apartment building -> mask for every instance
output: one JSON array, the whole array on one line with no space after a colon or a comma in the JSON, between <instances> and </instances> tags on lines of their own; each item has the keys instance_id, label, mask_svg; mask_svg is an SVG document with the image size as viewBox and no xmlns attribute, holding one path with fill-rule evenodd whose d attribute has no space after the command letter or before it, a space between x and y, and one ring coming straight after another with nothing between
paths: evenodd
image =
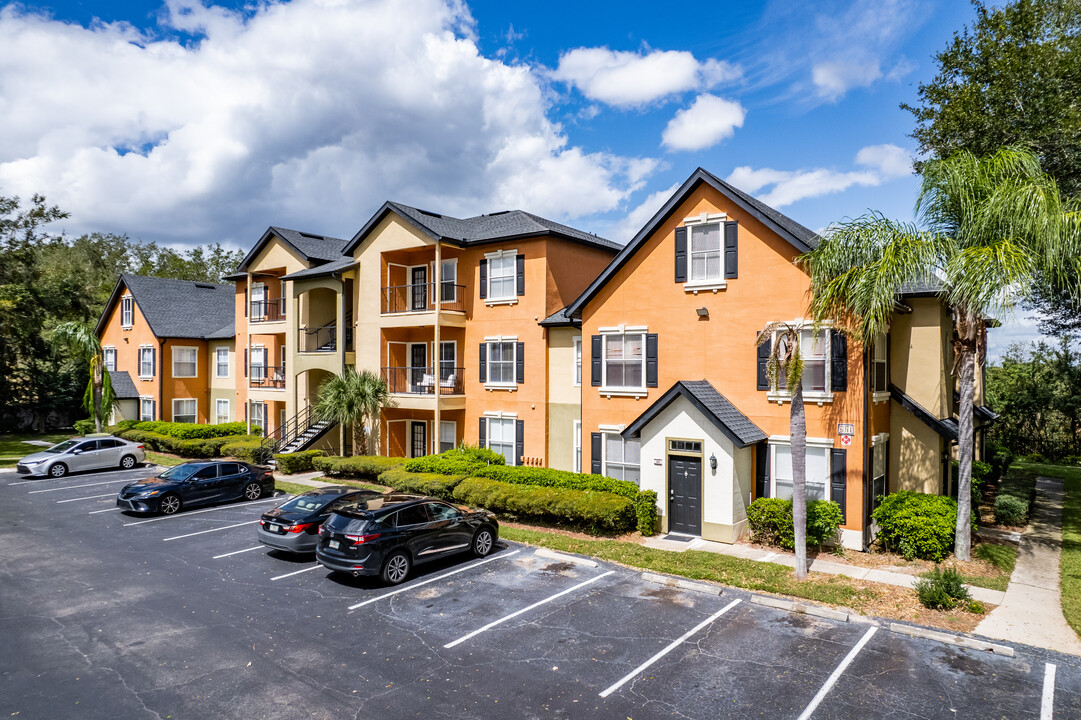
<instances>
[{"instance_id":1,"label":"apartment building","mask_svg":"<svg viewBox=\"0 0 1081 720\"><path fill-rule=\"evenodd\" d=\"M236 407L233 302L234 289L230 286L125 274L120 277L97 324L96 332L103 349L105 363L121 401L113 419L163 420L181 422L219 422L233 419Z\"/></svg>"}]
</instances>

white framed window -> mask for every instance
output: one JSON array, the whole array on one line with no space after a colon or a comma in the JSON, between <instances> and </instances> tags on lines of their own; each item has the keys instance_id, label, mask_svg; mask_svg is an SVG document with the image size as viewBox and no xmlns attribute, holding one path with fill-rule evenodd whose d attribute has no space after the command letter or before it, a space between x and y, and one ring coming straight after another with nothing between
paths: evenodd
<instances>
[{"instance_id":1,"label":"white framed window","mask_svg":"<svg viewBox=\"0 0 1081 720\"><path fill-rule=\"evenodd\" d=\"M805 400L821 403L831 402L833 398L830 385L831 377L830 334L832 330L820 329L816 335L813 328L808 326L800 329L800 349L803 362L802 386ZM786 377L779 376L776 391L771 390L768 395L768 400L782 402L790 399L791 395L787 388ZM772 343L776 343L784 338L784 331L775 331ZM802 321L792 321L797 324Z\"/></svg>"},{"instance_id":2,"label":"white framed window","mask_svg":"<svg viewBox=\"0 0 1081 720\"><path fill-rule=\"evenodd\" d=\"M603 334L602 373L602 394L605 388L622 389L645 390L645 350L646 332L628 332L621 334Z\"/></svg>"},{"instance_id":3,"label":"white framed window","mask_svg":"<svg viewBox=\"0 0 1081 720\"><path fill-rule=\"evenodd\" d=\"M457 274L457 258L445 259L441 261L440 283L441 287L440 299L441 303L453 303L457 301L457 282L456 278ZM430 300L433 305L436 301L435 278L435 264L433 260L431 264L432 283L430 285Z\"/></svg>"},{"instance_id":4,"label":"white framed window","mask_svg":"<svg viewBox=\"0 0 1081 720\"><path fill-rule=\"evenodd\" d=\"M516 385L516 341L501 339L487 342L487 385L510 386Z\"/></svg>"},{"instance_id":5,"label":"white framed window","mask_svg":"<svg viewBox=\"0 0 1081 720\"><path fill-rule=\"evenodd\" d=\"M250 351L250 378L252 382L261 382L265 380L267 372L266 348L262 346L253 346Z\"/></svg>"},{"instance_id":6,"label":"white framed window","mask_svg":"<svg viewBox=\"0 0 1081 720\"><path fill-rule=\"evenodd\" d=\"M197 347L178 347L172 348L172 365L173 377L180 378L194 378L198 376L197 367Z\"/></svg>"},{"instance_id":7,"label":"white framed window","mask_svg":"<svg viewBox=\"0 0 1081 720\"><path fill-rule=\"evenodd\" d=\"M882 333L876 337L871 349L871 373L873 400L877 402L889 399L888 343L886 334Z\"/></svg>"},{"instance_id":8,"label":"white framed window","mask_svg":"<svg viewBox=\"0 0 1081 720\"><path fill-rule=\"evenodd\" d=\"M581 421L575 420L573 423L573 472L582 472L582 425Z\"/></svg>"},{"instance_id":9,"label":"white framed window","mask_svg":"<svg viewBox=\"0 0 1081 720\"><path fill-rule=\"evenodd\" d=\"M102 350L103 352L103 359L104 365L107 370L114 371L116 370L116 348L112 346L103 346Z\"/></svg>"},{"instance_id":10,"label":"white framed window","mask_svg":"<svg viewBox=\"0 0 1081 720\"><path fill-rule=\"evenodd\" d=\"M438 452L445 452L456 447L456 440L457 434L456 421L449 421L441 420L439 427L439 447Z\"/></svg>"},{"instance_id":11,"label":"white framed window","mask_svg":"<svg viewBox=\"0 0 1081 720\"><path fill-rule=\"evenodd\" d=\"M154 360L154 347L142 346L138 349L139 371L139 377L142 379L152 379L155 373Z\"/></svg>"},{"instance_id":12,"label":"white framed window","mask_svg":"<svg viewBox=\"0 0 1081 720\"><path fill-rule=\"evenodd\" d=\"M197 403L196 399L190 398L184 399L174 399L172 402L172 421L178 423L193 423L197 422Z\"/></svg>"},{"instance_id":13,"label":"white framed window","mask_svg":"<svg viewBox=\"0 0 1081 720\"><path fill-rule=\"evenodd\" d=\"M132 295L126 295L121 298L121 328L129 328L133 327L134 321L134 300Z\"/></svg>"},{"instance_id":14,"label":"white framed window","mask_svg":"<svg viewBox=\"0 0 1081 720\"><path fill-rule=\"evenodd\" d=\"M690 261L689 282L694 283L723 282L722 244L722 225L717 221L707 223L687 225L688 237L688 249Z\"/></svg>"},{"instance_id":15,"label":"white framed window","mask_svg":"<svg viewBox=\"0 0 1081 720\"><path fill-rule=\"evenodd\" d=\"M516 418L505 418L487 417L487 423L486 442L489 449L502 455L505 459L507 465L518 465L515 451L516 431Z\"/></svg>"},{"instance_id":16,"label":"white framed window","mask_svg":"<svg viewBox=\"0 0 1081 720\"><path fill-rule=\"evenodd\" d=\"M219 347L215 349L215 374L217 378L229 378L230 372L229 351L228 347Z\"/></svg>"},{"instance_id":17,"label":"white framed window","mask_svg":"<svg viewBox=\"0 0 1081 720\"><path fill-rule=\"evenodd\" d=\"M262 431L266 431L266 404L261 401L251 401L249 415L251 424L255 427L257 427Z\"/></svg>"},{"instance_id":18,"label":"white framed window","mask_svg":"<svg viewBox=\"0 0 1081 720\"><path fill-rule=\"evenodd\" d=\"M603 432L603 459L602 472L605 476L640 484L641 467L640 456L640 439L624 439L619 432Z\"/></svg>"},{"instance_id":19,"label":"white framed window","mask_svg":"<svg viewBox=\"0 0 1081 720\"><path fill-rule=\"evenodd\" d=\"M140 398L139 421L154 421L154 401L152 397L141 396Z\"/></svg>"},{"instance_id":20,"label":"white framed window","mask_svg":"<svg viewBox=\"0 0 1081 720\"><path fill-rule=\"evenodd\" d=\"M829 457L831 444L827 445L828 441L813 445L809 440L806 449L806 501L828 499L827 490L829 483L830 462ZM791 448L789 442L777 442L770 440L771 460L771 497L791 499L793 495L793 477Z\"/></svg>"},{"instance_id":21,"label":"white framed window","mask_svg":"<svg viewBox=\"0 0 1081 720\"><path fill-rule=\"evenodd\" d=\"M487 302L515 300L516 296L516 250L508 250L485 255L488 265L488 275Z\"/></svg>"},{"instance_id":22,"label":"white framed window","mask_svg":"<svg viewBox=\"0 0 1081 720\"><path fill-rule=\"evenodd\" d=\"M439 364L439 370L440 384L443 394L452 393L459 379L457 376L457 341L440 341Z\"/></svg>"},{"instance_id":23,"label":"white framed window","mask_svg":"<svg viewBox=\"0 0 1081 720\"><path fill-rule=\"evenodd\" d=\"M227 399L216 399L215 404L215 423L218 424L226 423L230 422L230 401Z\"/></svg>"},{"instance_id":24,"label":"white framed window","mask_svg":"<svg viewBox=\"0 0 1081 720\"><path fill-rule=\"evenodd\" d=\"M888 460L889 446L888 441L889 433L879 433L872 438L872 456L871 461L872 471L871 494L872 492L871 504L873 509L879 505L879 498L888 494Z\"/></svg>"},{"instance_id":25,"label":"white framed window","mask_svg":"<svg viewBox=\"0 0 1081 720\"><path fill-rule=\"evenodd\" d=\"M266 315L266 288L265 284L258 282L253 282L251 289L251 320L254 322L262 321Z\"/></svg>"},{"instance_id":26,"label":"white framed window","mask_svg":"<svg viewBox=\"0 0 1081 720\"><path fill-rule=\"evenodd\" d=\"M582 382L582 337L576 337L573 339L574 359L574 386L581 386Z\"/></svg>"}]
</instances>

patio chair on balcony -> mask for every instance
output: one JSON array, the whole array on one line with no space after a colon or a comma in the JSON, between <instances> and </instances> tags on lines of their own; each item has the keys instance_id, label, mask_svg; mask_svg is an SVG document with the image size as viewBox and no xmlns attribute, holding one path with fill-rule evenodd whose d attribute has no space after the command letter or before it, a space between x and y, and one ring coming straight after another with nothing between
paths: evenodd
<instances>
[{"instance_id":1,"label":"patio chair on balcony","mask_svg":"<svg viewBox=\"0 0 1081 720\"><path fill-rule=\"evenodd\" d=\"M440 381L441 394L454 394L454 390L456 386L456 373L452 373Z\"/></svg>"}]
</instances>

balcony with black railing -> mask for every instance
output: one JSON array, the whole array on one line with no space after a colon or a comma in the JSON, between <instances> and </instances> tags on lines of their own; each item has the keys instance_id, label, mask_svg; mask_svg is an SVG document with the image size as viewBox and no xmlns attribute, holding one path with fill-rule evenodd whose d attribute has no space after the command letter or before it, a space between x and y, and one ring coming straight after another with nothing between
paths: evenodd
<instances>
[{"instance_id":1,"label":"balcony with black railing","mask_svg":"<svg viewBox=\"0 0 1081 720\"><path fill-rule=\"evenodd\" d=\"M270 389L284 389L286 380L285 369L284 363L280 365L271 365L255 363L249 365L248 380L249 378L249 387L253 388Z\"/></svg>"},{"instance_id":2,"label":"balcony with black railing","mask_svg":"<svg viewBox=\"0 0 1081 720\"><path fill-rule=\"evenodd\" d=\"M275 322L285 321L286 317L286 298L273 298L275 299L256 300L250 301L249 320L252 323Z\"/></svg>"},{"instance_id":3,"label":"balcony with black railing","mask_svg":"<svg viewBox=\"0 0 1081 720\"><path fill-rule=\"evenodd\" d=\"M311 328L303 326L299 328L298 345L298 353L332 353L338 351L337 330L337 324L333 322L322 326ZM347 317L347 325L345 329L345 352L352 352L354 348L351 315Z\"/></svg>"},{"instance_id":4,"label":"balcony with black railing","mask_svg":"<svg viewBox=\"0 0 1081 720\"><path fill-rule=\"evenodd\" d=\"M385 315L415 312L430 312L436 310L436 284L431 282L382 287L382 296L381 313ZM465 312L465 286L446 282L440 284L438 303L440 309L455 312Z\"/></svg>"},{"instance_id":5,"label":"balcony with black railing","mask_svg":"<svg viewBox=\"0 0 1081 720\"><path fill-rule=\"evenodd\" d=\"M388 388L392 394L425 395L433 396L437 394L443 396L460 395L464 394L464 368L441 365L437 380L434 367L382 367L382 378L387 382Z\"/></svg>"}]
</instances>

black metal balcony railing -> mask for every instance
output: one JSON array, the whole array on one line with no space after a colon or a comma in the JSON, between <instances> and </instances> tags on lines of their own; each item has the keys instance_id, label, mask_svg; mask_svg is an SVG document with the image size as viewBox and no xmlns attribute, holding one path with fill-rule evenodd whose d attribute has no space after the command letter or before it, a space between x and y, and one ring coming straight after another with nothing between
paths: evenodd
<instances>
[{"instance_id":1,"label":"black metal balcony railing","mask_svg":"<svg viewBox=\"0 0 1081 720\"><path fill-rule=\"evenodd\" d=\"M430 311L435 309L435 283L429 282L386 287L382 288L382 299L381 314L389 314ZM465 312L465 286L451 283L442 283L440 308L444 310Z\"/></svg>"},{"instance_id":2,"label":"black metal balcony railing","mask_svg":"<svg viewBox=\"0 0 1081 720\"><path fill-rule=\"evenodd\" d=\"M274 298L276 299L259 300L251 301L249 318L251 323L281 321L285 320L285 298Z\"/></svg>"},{"instance_id":3,"label":"black metal balcony railing","mask_svg":"<svg viewBox=\"0 0 1081 720\"><path fill-rule=\"evenodd\" d=\"M285 364L277 365L255 364L249 365L249 386L255 388L266 388L283 389L285 386Z\"/></svg>"},{"instance_id":4,"label":"black metal balcony railing","mask_svg":"<svg viewBox=\"0 0 1081 720\"><path fill-rule=\"evenodd\" d=\"M390 393L418 395L434 395L437 390L440 395L464 395L464 368L441 365L438 382L433 367L382 367L382 374Z\"/></svg>"},{"instance_id":5,"label":"black metal balcony railing","mask_svg":"<svg viewBox=\"0 0 1081 720\"><path fill-rule=\"evenodd\" d=\"M299 353L333 352L337 351L337 328L335 322L316 328L299 327ZM349 321L345 330L345 352L352 352L354 348L353 339L353 329Z\"/></svg>"}]
</instances>

